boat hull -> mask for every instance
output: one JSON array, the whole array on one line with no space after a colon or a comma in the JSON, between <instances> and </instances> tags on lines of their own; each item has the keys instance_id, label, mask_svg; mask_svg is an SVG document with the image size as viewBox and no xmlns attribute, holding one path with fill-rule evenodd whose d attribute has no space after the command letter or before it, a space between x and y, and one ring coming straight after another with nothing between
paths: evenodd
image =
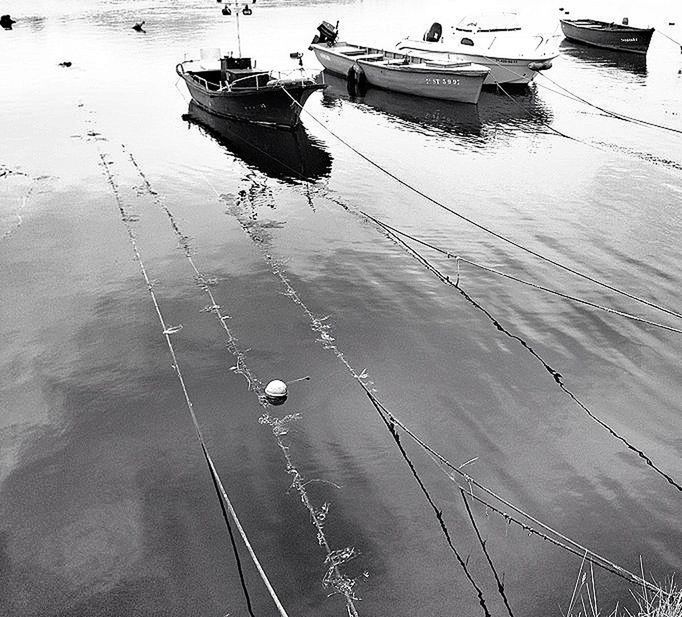
<instances>
[{"instance_id":1,"label":"boat hull","mask_svg":"<svg viewBox=\"0 0 682 617\"><path fill-rule=\"evenodd\" d=\"M368 85L386 90L423 97L458 102L475 104L478 100L487 71L481 67L462 67L450 68L431 66L426 62L421 61L417 64L401 64L399 59L403 55L390 52L379 52L396 57L397 63L393 65L346 56L339 52L332 46L321 44L310 45L318 60L329 72L346 78L353 67L360 67Z\"/></svg>"},{"instance_id":2,"label":"boat hull","mask_svg":"<svg viewBox=\"0 0 682 617\"><path fill-rule=\"evenodd\" d=\"M647 53L654 30L653 28L643 29L585 19L587 20L561 20L561 26L565 37L569 40L596 47L643 55Z\"/></svg>"},{"instance_id":3,"label":"boat hull","mask_svg":"<svg viewBox=\"0 0 682 617\"><path fill-rule=\"evenodd\" d=\"M308 98L312 93L325 87L325 85L300 81L293 83L255 88L242 88L229 91L213 91L208 89L201 83L193 78L191 72L177 72L185 82L192 99L199 107L219 117L265 125L292 128L299 124L302 108Z\"/></svg>"},{"instance_id":4,"label":"boat hull","mask_svg":"<svg viewBox=\"0 0 682 617\"><path fill-rule=\"evenodd\" d=\"M426 58L446 60L454 62L471 62L487 67L490 71L484 82L484 85L502 85L507 84L526 85L533 81L539 70L545 70L551 67L551 63L557 54L550 54L527 58L491 56L449 49L438 43L430 43L425 41L405 40L398 44L396 49L402 53L414 53Z\"/></svg>"},{"instance_id":5,"label":"boat hull","mask_svg":"<svg viewBox=\"0 0 682 617\"><path fill-rule=\"evenodd\" d=\"M428 68L404 71L399 67L389 67L374 65L370 63L359 61L359 65L363 70L369 84L382 89L423 97L473 104L477 103L487 72L480 71L470 74L463 72L455 75L451 72Z\"/></svg>"}]
</instances>

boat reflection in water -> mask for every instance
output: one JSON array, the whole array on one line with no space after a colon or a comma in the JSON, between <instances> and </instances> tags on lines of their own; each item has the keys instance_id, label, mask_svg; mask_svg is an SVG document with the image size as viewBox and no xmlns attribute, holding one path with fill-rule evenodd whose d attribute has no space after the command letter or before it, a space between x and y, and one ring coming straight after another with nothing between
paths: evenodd
<instances>
[{"instance_id":1,"label":"boat reflection in water","mask_svg":"<svg viewBox=\"0 0 682 617\"><path fill-rule=\"evenodd\" d=\"M534 89L525 88L523 92L514 91L510 97L502 92L483 91L477 105L427 99L368 87L360 96L350 95L346 81L325 71L324 80L329 86L323 93L323 105L333 106L343 99L366 105L393 118L410 123L410 129L424 132L460 136L477 140L484 140L493 133L489 129L534 132L551 120L551 114L537 95Z\"/></svg>"},{"instance_id":2,"label":"boat reflection in water","mask_svg":"<svg viewBox=\"0 0 682 617\"><path fill-rule=\"evenodd\" d=\"M279 129L236 121L216 116L204 110L192 101L189 105L188 113L182 115L183 119L201 128L229 151L248 165L271 177L289 182L306 181L315 181L330 174L332 157L322 144L308 134L304 127L300 125L294 129Z\"/></svg>"},{"instance_id":3,"label":"boat reflection in water","mask_svg":"<svg viewBox=\"0 0 682 617\"><path fill-rule=\"evenodd\" d=\"M565 39L560 45L560 49L563 54L579 61L579 62L609 69L619 69L626 71L635 75L646 76L647 72L647 64L646 55L642 54L635 54L577 44Z\"/></svg>"},{"instance_id":4,"label":"boat reflection in water","mask_svg":"<svg viewBox=\"0 0 682 617\"><path fill-rule=\"evenodd\" d=\"M440 129L454 134L475 135L479 134L481 127L477 106L465 103L425 98L369 87L356 96L349 92L348 81L324 70L324 80L328 87L323 93L323 105L332 106L340 100L351 100L368 106L392 117L407 121L425 130Z\"/></svg>"}]
</instances>

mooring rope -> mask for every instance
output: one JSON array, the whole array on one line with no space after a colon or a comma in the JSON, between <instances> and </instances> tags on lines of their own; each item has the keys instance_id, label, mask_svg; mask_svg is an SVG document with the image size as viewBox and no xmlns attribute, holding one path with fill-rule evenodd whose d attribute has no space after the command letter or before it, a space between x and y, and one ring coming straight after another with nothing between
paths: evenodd
<instances>
[{"instance_id":1,"label":"mooring rope","mask_svg":"<svg viewBox=\"0 0 682 617\"><path fill-rule=\"evenodd\" d=\"M533 356L541 363L557 384L590 418L642 459L658 474L679 491L682 491L682 486L668 474L658 467L644 451L634 445L604 421L597 416L564 384L563 377L559 372L554 369L522 338L509 332L505 327L484 308L467 294L459 285L459 280L453 282L448 275L444 274L422 255L396 235L384 227L384 231L397 245L401 246L412 256L439 279L443 283L457 289L460 294L475 307L486 315L500 332L517 341Z\"/></svg>"},{"instance_id":2,"label":"mooring rope","mask_svg":"<svg viewBox=\"0 0 682 617\"><path fill-rule=\"evenodd\" d=\"M266 410L258 420L260 424L269 426L286 462L286 471L292 478L291 487L296 490L303 504L308 511L316 531L318 544L324 548L327 571L323 579L323 585L344 597L349 617L359 617L354 601L359 600L354 591L357 581L341 573L340 566L354 559L358 554L355 548L332 549L325 532L324 525L330 505L326 503L320 508L316 508L312 502L305 487L305 478L298 470L292 459L289 446L285 444L282 438L288 433L288 424L301 418L300 414L290 414L282 418L272 416ZM208 296L210 303L202 311L214 313L228 340L227 348L237 361L232 369L246 379L249 389L256 394L259 404L264 408L270 407L261 381L246 364L246 352L240 349L239 342L226 323L230 317L224 314L211 289L216 281L201 272L192 257L188 237L180 230L175 216L152 187L146 175L131 152L122 143L122 149L126 153L141 179L147 192L157 207L165 213L201 288ZM213 192L220 196L213 186L207 181Z\"/></svg>"},{"instance_id":3,"label":"mooring rope","mask_svg":"<svg viewBox=\"0 0 682 617\"><path fill-rule=\"evenodd\" d=\"M542 72L539 74L555 86L568 93L577 100L614 118L627 122L656 128L679 134L682 134L682 130L653 122L644 120L621 113L610 110L591 102L584 98L572 92L549 77Z\"/></svg>"},{"instance_id":4,"label":"mooring rope","mask_svg":"<svg viewBox=\"0 0 682 617\"><path fill-rule=\"evenodd\" d=\"M609 110L595 104L572 92L547 76L545 71L533 71L537 74L543 77L553 84L569 94L575 99L608 115L621 120L653 127L677 133L682 134L682 130L675 128L640 119L630 116ZM509 72L519 77L526 78L512 69L504 65L492 57L480 54L483 57ZM500 87L500 83L496 83L496 87Z\"/></svg>"},{"instance_id":5,"label":"mooring rope","mask_svg":"<svg viewBox=\"0 0 682 617\"><path fill-rule=\"evenodd\" d=\"M240 522L236 512L213 463L205 443L180 367L171 338L177 331L177 327L169 326L165 320L142 258L131 224L131 220L120 198L116 183L109 168L109 163L100 151L99 157L108 182L111 187L136 260L145 281L164 335L173 362L172 366L180 384L188 411L214 483L217 487L260 576L279 612L282 617L288 617L286 612L265 573ZM250 612L250 600L243 576L238 554L236 550L234 552L240 574L242 586ZM225 518L231 538L232 536L229 519Z\"/></svg>"},{"instance_id":6,"label":"mooring rope","mask_svg":"<svg viewBox=\"0 0 682 617\"><path fill-rule=\"evenodd\" d=\"M453 209L404 180L360 151L329 128L325 123L318 119L309 111L303 107L287 92L291 99L317 123L340 142L361 158L377 169L403 186L426 200L490 235L544 261L600 286L604 287L614 292L651 307L682 319L682 313L666 308L651 301L628 292L557 261L505 236Z\"/></svg>"},{"instance_id":7,"label":"mooring rope","mask_svg":"<svg viewBox=\"0 0 682 617\"><path fill-rule=\"evenodd\" d=\"M334 343L334 339L329 333L329 325L325 323L328 317L315 317L302 300L287 278L283 264L273 260L269 253L269 249L261 236L257 235L254 230L256 226L252 220L244 221L236 214L237 220L247 235L261 250L274 275L279 279L285 290L284 295L288 297L303 310L310 321L311 327L319 336L316 340L321 343L325 349L331 350L349 371L354 378L366 388L364 381L367 377L365 372L357 373L342 353ZM442 517L442 512L436 505L417 473L416 469L409 459L401 444L397 433L391 432L392 436L401 451L422 491L438 519L439 525L448 545L462 568L469 582L475 589L486 617L490 617L481 589L471 575L465 561L455 547L450 533Z\"/></svg>"},{"instance_id":8,"label":"mooring rope","mask_svg":"<svg viewBox=\"0 0 682 617\"><path fill-rule=\"evenodd\" d=\"M675 44L679 47L681 52L682 52L682 43L674 39L660 29L656 28L655 32L663 36Z\"/></svg>"},{"instance_id":9,"label":"mooring rope","mask_svg":"<svg viewBox=\"0 0 682 617\"><path fill-rule=\"evenodd\" d=\"M419 244L442 254L449 258L453 258L460 262L466 263L487 272L495 274L541 291L612 314L669 331L682 334L682 329L677 328L649 320L645 318L605 306L543 286L538 284L481 264L468 259L455 252L441 248L398 229L370 215L364 211L360 211L362 215L384 229L409 239Z\"/></svg>"},{"instance_id":10,"label":"mooring rope","mask_svg":"<svg viewBox=\"0 0 682 617\"><path fill-rule=\"evenodd\" d=\"M467 579L476 591L480 605L486 617L492 617L486 604L482 590L471 575L467 564L454 545L451 535L443 517L443 511L438 508L417 471L415 465L409 457L401 441L394 424L389 421L380 412L380 415L407 465L430 506L434 512L447 543L457 560ZM370 396L370 400L374 403L374 399Z\"/></svg>"},{"instance_id":11,"label":"mooring rope","mask_svg":"<svg viewBox=\"0 0 682 617\"><path fill-rule=\"evenodd\" d=\"M261 241L255 242L264 250L264 255L274 274L281 282L285 290L284 295L290 298L308 317L311 329L318 334L317 340L323 348L331 352L346 368L351 376L365 392L378 413L384 412L389 420L406 432L413 440L438 462L438 466L444 465L463 476L469 485L474 485L509 508L523 516L548 533L555 534L558 540L540 532L525 523L519 523L525 529L548 540L555 545L581 557L586 552L589 560L604 569L626 580L640 584L652 590L666 594L663 590L595 552L555 530L505 499L457 468L409 428L384 406L377 397L374 382L370 380L366 368L358 373L336 344L335 339L332 335L328 315L322 318L316 317L303 301L284 274L283 265L274 260L271 254L266 252ZM498 510L506 520L513 520L509 514ZM478 502L483 500L471 494ZM448 472L447 477L455 481Z\"/></svg>"},{"instance_id":12,"label":"mooring rope","mask_svg":"<svg viewBox=\"0 0 682 617\"><path fill-rule=\"evenodd\" d=\"M517 341L535 358L539 361L557 384L588 416L646 462L650 467L678 490L682 490L682 486L671 477L656 466L644 452L632 444L610 426L595 415L564 383L562 374L553 368L522 338L509 332L494 316L466 293L459 284L460 278L459 258L451 253L447 253L448 257L454 256L457 260L457 276L454 284L449 276L442 273L430 262L393 232L391 227L386 224L382 224L376 219L360 210L355 209L329 195L323 197L336 203L349 213L363 220L374 223L386 236L444 283L455 288L465 300L483 313L500 332Z\"/></svg>"},{"instance_id":13,"label":"mooring rope","mask_svg":"<svg viewBox=\"0 0 682 617\"><path fill-rule=\"evenodd\" d=\"M514 617L514 615L505 592L505 588L503 583L499 576L486 546L486 542L482 537L468 503L466 493L463 489L459 489L470 521L475 531L476 536L490 568L493 573L495 579L498 587L498 591L503 599L506 608L510 616L510 617Z\"/></svg>"},{"instance_id":14,"label":"mooring rope","mask_svg":"<svg viewBox=\"0 0 682 617\"><path fill-rule=\"evenodd\" d=\"M555 545L581 557L586 553L588 560L612 573L632 582L645 586L650 589L663 593L666 593L661 589L613 562L573 540L526 512L476 480L469 474L465 473L433 448L395 416L378 398L375 394L366 390L366 394L371 400L378 412L382 412L406 433L433 458L439 468L443 466L462 477L468 485L467 495L484 504L507 520L515 522L528 532L534 532L539 535L544 535L531 526L514 519L507 512L495 507L473 493L472 486L476 487L505 506L556 537L542 536ZM457 482L451 473L443 471L459 490L467 490L464 486Z\"/></svg>"}]
</instances>

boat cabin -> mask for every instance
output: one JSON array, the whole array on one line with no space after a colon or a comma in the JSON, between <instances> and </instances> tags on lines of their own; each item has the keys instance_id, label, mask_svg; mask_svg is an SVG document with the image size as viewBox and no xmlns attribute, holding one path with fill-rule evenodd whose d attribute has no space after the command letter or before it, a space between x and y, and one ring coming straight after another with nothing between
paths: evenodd
<instances>
[{"instance_id":1,"label":"boat cabin","mask_svg":"<svg viewBox=\"0 0 682 617\"><path fill-rule=\"evenodd\" d=\"M269 73L255 70L252 66L251 58L226 56L221 59L221 81L225 82L235 88L245 87L246 88L261 87L265 86L270 79Z\"/></svg>"},{"instance_id":2,"label":"boat cabin","mask_svg":"<svg viewBox=\"0 0 682 617\"><path fill-rule=\"evenodd\" d=\"M258 88L265 87L271 78L268 72L258 71L252 65L251 58L225 56L220 59L220 69L196 70L191 71L192 76L199 79L202 84L209 90L217 91L228 85L231 89L248 88Z\"/></svg>"}]
</instances>

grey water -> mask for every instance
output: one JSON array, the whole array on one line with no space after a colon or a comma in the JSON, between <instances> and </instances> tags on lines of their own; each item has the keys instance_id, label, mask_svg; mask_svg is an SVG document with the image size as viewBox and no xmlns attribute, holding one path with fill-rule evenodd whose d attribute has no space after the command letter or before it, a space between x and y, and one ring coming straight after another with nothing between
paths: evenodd
<instances>
[{"instance_id":1,"label":"grey water","mask_svg":"<svg viewBox=\"0 0 682 617\"><path fill-rule=\"evenodd\" d=\"M551 70L523 92L484 92L477 107L426 101L374 91L355 99L337 78L308 101L301 131L276 137L216 122L191 106L174 67L206 46L234 49L235 22L209 0L65 0L59 2L4 0L0 11L18 21L0 35L0 615L10 617L136 615L224 617L248 614L232 547L150 294L130 245L131 230L167 325L184 326L171 337L192 404L215 465L256 554L289 616L348 615L344 598L323 582L330 566L271 428L258 421L265 411L244 377L187 258L205 275L250 373L261 381L292 380L286 405L266 410L273 415L299 414L281 438L322 522L331 550L354 549L340 569L354 584L358 615L474 616L485 613L404 457L349 365L388 410L445 459L524 511L621 567L662 584L682 569L682 493L661 474L682 483L681 334L541 291L459 261L459 290L444 283L360 211L451 253L449 257L410 241L410 245L453 282L458 277L457 256L583 300L680 330L680 318L616 294L505 243L406 188L350 150L339 137L394 175L469 219L569 267L679 313L682 284L682 57L676 44L657 32L646 60L563 43ZM320 69L306 48L321 21L339 22L344 38L387 45L426 29L435 18L504 5L376 0L259 0L241 23L241 48L263 67L297 68L289 53L302 50L306 65ZM470 499L472 513L515 616L542 617L567 613L582 560ZM455 482L409 435L397 428L403 446L493 616L507 613ZM565 5L571 14L655 26L676 41L682 40L682 15L675 3L599 0ZM594 578L600 611L634 607L638 586L595 567ZM278 614L240 539L236 539L254 615ZM517 5L528 24L557 32L560 3L520 0ZM601 107L675 130L624 121L570 97L561 87ZM659 473L624 442L649 456ZM561 375L564 391L542 362ZM131 29L144 19L145 34Z\"/></svg>"}]
</instances>

